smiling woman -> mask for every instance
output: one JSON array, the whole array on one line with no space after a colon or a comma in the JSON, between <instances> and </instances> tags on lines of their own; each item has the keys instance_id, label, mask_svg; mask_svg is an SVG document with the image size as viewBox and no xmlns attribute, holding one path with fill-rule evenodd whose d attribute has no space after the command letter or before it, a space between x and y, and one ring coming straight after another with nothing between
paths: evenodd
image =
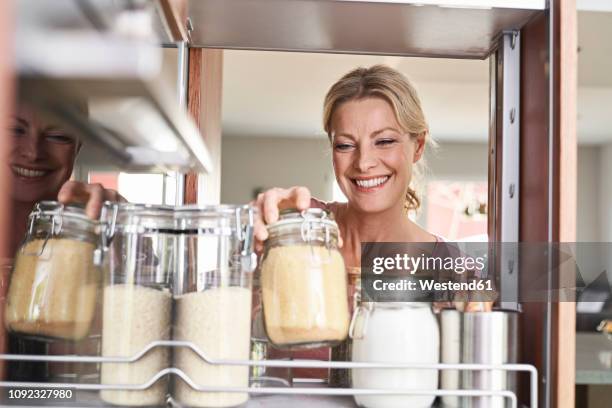
<instances>
[{"instance_id":1,"label":"smiling woman","mask_svg":"<svg viewBox=\"0 0 612 408\"><path fill-rule=\"evenodd\" d=\"M308 189L304 187L294 187L290 189L272 189L260 195L257 200L261 215L255 233L260 247L268 237L265 225L277 221L279 209L293 207L302 210L312 206L324 208L333 213L339 226L343 242L342 253L348 267L358 267L360 263L361 242L435 242L437 238L420 227L407 216L407 210L417 209L420 201L415 191L410 185L414 178L417 164L422 158L428 137L428 126L415 89L401 73L387 66L377 65L368 68L358 68L348 73L331 87L325 98L323 123L333 149L333 164L336 179L341 190L347 198L348 203L326 203L312 198Z\"/></svg>"},{"instance_id":2,"label":"smiling woman","mask_svg":"<svg viewBox=\"0 0 612 408\"><path fill-rule=\"evenodd\" d=\"M409 159L414 163L418 163L422 156L425 143L428 139L429 128L416 91L403 75L393 69L380 65L369 68L359 68L346 75L330 89L325 99L323 125L334 148L334 160L335 172L340 184L340 178L337 166L347 162L347 155L340 155L335 152L354 153L356 137L359 131L369 132L372 145L380 151L386 151L389 160L402 163ZM405 208L413 211L419 207L420 201L414 189L409 186L414 171L412 165L402 166L401 174L408 170L412 171L407 176ZM347 177L361 188L373 188L386 182L391 176L384 175L378 178ZM363 123L350 115L372 118L368 123L372 129L357 129L356 126ZM407 156L393 158L393 153L407 154ZM359 165L367 172L367 163L363 162ZM341 185L346 193L347 187ZM405 149L397 149L398 145Z\"/></svg>"},{"instance_id":3,"label":"smiling woman","mask_svg":"<svg viewBox=\"0 0 612 408\"><path fill-rule=\"evenodd\" d=\"M339 186L347 199L346 203L326 203L311 197L310 191L305 187L295 187L288 189L273 188L258 196L256 203L260 210L255 227L256 247L262 248L269 235L265 225L278 221L280 209L289 208L304 210L310 207L323 208L332 213L337 223L343 244L340 251L348 271L358 270L361 264L361 242L438 242L437 237L423 229L408 217L408 211L419 208L420 200L410 185L414 178L415 166L423 156L428 133L428 126L415 90L402 74L386 66L376 65L369 68L358 68L345 75L331 87L325 98L323 124L331 144L334 173ZM421 328L421 316L426 316L428 327L414 334L410 341L417 339L425 346L407 350L405 357L407 362L438 363L439 332L429 304L424 303L419 310L409 310L401 319L406 324ZM427 389L436 388L437 373L423 377L425 383L414 382L414 388ZM356 385L365 388L377 388L367 379ZM298 357L326 358L323 351ZM401 338L401 334L390 327L391 337ZM402 401L401 406L425 406L406 401ZM369 402L360 400L359 405L371 407ZM427 361L419 360L419 355L424 356ZM370 360L369 354L361 359ZM300 373L309 376L315 373ZM335 355L341 359L349 357ZM354 286L348 292L356 291Z\"/></svg>"}]
</instances>

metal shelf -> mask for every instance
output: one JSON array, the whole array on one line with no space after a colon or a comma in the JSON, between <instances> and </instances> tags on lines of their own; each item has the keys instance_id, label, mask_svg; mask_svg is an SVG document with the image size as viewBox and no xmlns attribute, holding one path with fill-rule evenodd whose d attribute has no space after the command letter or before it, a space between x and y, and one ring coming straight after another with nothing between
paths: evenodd
<instances>
[{"instance_id":1,"label":"metal shelf","mask_svg":"<svg viewBox=\"0 0 612 408\"><path fill-rule=\"evenodd\" d=\"M546 7L545 0L428 0L410 1L356 0L234 0L230 2L222 0L198 0L189 3L189 13L194 29L191 36L193 46L220 48L393 55L483 59L487 57L496 44L496 40L503 32L517 30Z\"/></svg>"},{"instance_id":2,"label":"metal shelf","mask_svg":"<svg viewBox=\"0 0 612 408\"><path fill-rule=\"evenodd\" d=\"M151 33L159 42L166 44L182 41L187 41L187 35L185 27L179 26L179 19L172 5L172 0L54 0L50 1L30 0L20 0L16 2L16 14L18 18L17 30L22 25L35 26L39 28L56 29L109 31L121 21L125 21L127 11L151 10L149 27L141 27L147 30L153 29ZM139 30L138 24L145 21L137 21L121 28L125 30Z\"/></svg>"},{"instance_id":3,"label":"metal shelf","mask_svg":"<svg viewBox=\"0 0 612 408\"><path fill-rule=\"evenodd\" d=\"M205 362L212 365L239 366L254 366L292 368L366 369L389 369L442 370L446 369L475 371L486 370L497 370L509 372L524 372L530 375L530 408L537 408L537 370L534 366L525 364L504 364L500 365L482 364L453 364L441 363L435 364L372 362L334 362L315 360L246 360L214 359L207 357L205 353L191 342L172 340L158 340L150 343L139 352L131 356L122 357L100 356L82 356L64 355L52 356L0 354L0 360L13 361L31 361L97 363L132 363L142 358L151 350L158 347L179 348L189 348ZM146 390L163 377L171 375L179 377L195 390L207 392L231 392L248 393L252 395L286 395L331 396L335 397L361 395L419 395L473 397L502 397L509 400L511 407L518 408L518 401L514 392L507 390L453 389L420 390L341 388L313 387L235 387L207 386L196 383L180 369L175 367L168 367L159 371L144 383L140 384L56 383L45 383L0 381L0 388L70 388L76 390L90 391L107 389L130 390Z\"/></svg>"},{"instance_id":4,"label":"metal shelf","mask_svg":"<svg viewBox=\"0 0 612 408\"><path fill-rule=\"evenodd\" d=\"M91 27L87 28L83 22L74 22L76 28L65 22L60 24L58 12L49 13L48 22L43 14L50 2L27 1L19 2L21 12L24 4L29 4L31 9L18 17L15 51L16 66L19 79L19 92L22 99L51 114L64 125L73 130L104 155L99 160L129 171L174 170L197 169L202 172L212 172L212 162L200 131L184 109L179 106L175 92L171 92L172 85L161 82L162 49L154 36L127 35L119 30L101 31ZM66 21L73 22L76 12L67 6L81 2L61 0L57 2L68 17ZM108 6L120 4L129 5L129 1L104 1L99 4ZM89 112L82 108L86 101ZM151 25L148 19L143 25Z\"/></svg>"}]
</instances>

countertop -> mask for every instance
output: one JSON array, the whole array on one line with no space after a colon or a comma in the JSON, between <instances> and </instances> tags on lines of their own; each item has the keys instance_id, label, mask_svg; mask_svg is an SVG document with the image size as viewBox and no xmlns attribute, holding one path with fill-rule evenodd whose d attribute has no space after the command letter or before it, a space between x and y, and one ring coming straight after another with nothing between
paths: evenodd
<instances>
[{"instance_id":1,"label":"countertop","mask_svg":"<svg viewBox=\"0 0 612 408\"><path fill-rule=\"evenodd\" d=\"M602 333L584 333L578 332L576 338L576 384L612 384L612 340L607 339Z\"/></svg>"}]
</instances>

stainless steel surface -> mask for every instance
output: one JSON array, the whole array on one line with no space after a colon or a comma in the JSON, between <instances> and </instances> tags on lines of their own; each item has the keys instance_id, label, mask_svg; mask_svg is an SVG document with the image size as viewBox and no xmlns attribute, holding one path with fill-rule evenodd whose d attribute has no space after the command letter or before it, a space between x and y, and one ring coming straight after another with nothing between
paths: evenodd
<instances>
[{"instance_id":1,"label":"stainless steel surface","mask_svg":"<svg viewBox=\"0 0 612 408\"><path fill-rule=\"evenodd\" d=\"M440 359L442 363L449 363L454 364L461 363L461 335L462 313L454 309L447 309L440 312L441 342L441 354ZM440 388L445 389L461 389L461 372L456 370L444 370L440 372ZM458 408L460 405L459 397L454 396L441 397L445 408Z\"/></svg>"},{"instance_id":2,"label":"stainless steel surface","mask_svg":"<svg viewBox=\"0 0 612 408\"><path fill-rule=\"evenodd\" d=\"M462 353L461 362L466 363L494 364L498 365L517 362L518 329L518 313L510 311L494 311L488 312L462 313ZM462 387L469 389L499 389L516 390L516 379L513 374L497 370L484 371L462 372ZM503 408L509 406L500 398L464 398L461 406L468 408Z\"/></svg>"},{"instance_id":3,"label":"stainless steel surface","mask_svg":"<svg viewBox=\"0 0 612 408\"><path fill-rule=\"evenodd\" d=\"M498 220L497 214L498 210L497 205L498 202L497 197L498 173L496 168L497 158L497 123L498 119L497 110L498 80L498 71L499 51L495 50L489 57L489 107L488 152L488 202L487 209L489 220ZM490 241L497 241L499 227L496 222L488 221L488 236Z\"/></svg>"},{"instance_id":4,"label":"stainless steel surface","mask_svg":"<svg viewBox=\"0 0 612 408\"><path fill-rule=\"evenodd\" d=\"M184 111L187 111L188 96L189 59L189 50L187 45L184 41L177 44L178 51L177 54L177 73L178 71L177 85L178 95L177 95L179 107ZM178 172L174 172L176 182L175 187L175 205L181 205L185 204L185 174ZM184 245L184 240L179 240L179 250L182 254L185 250Z\"/></svg>"},{"instance_id":5,"label":"stainless steel surface","mask_svg":"<svg viewBox=\"0 0 612 408\"><path fill-rule=\"evenodd\" d=\"M501 108L502 136L502 170L498 180L501 184L501 242L518 242L519 238L520 145L520 32L511 32L504 34L499 51L501 57L502 81L502 104ZM519 310L518 296L519 290L518 251L502 250L500 260L500 289L503 295L500 305L502 309Z\"/></svg>"},{"instance_id":6,"label":"stainless steel surface","mask_svg":"<svg viewBox=\"0 0 612 408\"><path fill-rule=\"evenodd\" d=\"M189 14L193 23L192 46L220 48L280 50L296 51L448 57L484 59L490 52L496 39L503 31L520 29L531 17L545 8L545 2L540 0L531 2L473 1L349 1L327 0L234 0L230 2L222 0L201 0L189 2Z\"/></svg>"}]
</instances>

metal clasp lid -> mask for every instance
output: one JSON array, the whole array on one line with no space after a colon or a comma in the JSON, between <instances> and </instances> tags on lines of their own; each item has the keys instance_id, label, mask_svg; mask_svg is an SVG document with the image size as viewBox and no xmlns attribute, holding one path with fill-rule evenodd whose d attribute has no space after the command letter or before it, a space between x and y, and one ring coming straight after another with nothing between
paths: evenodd
<instances>
[{"instance_id":1,"label":"metal clasp lid","mask_svg":"<svg viewBox=\"0 0 612 408\"><path fill-rule=\"evenodd\" d=\"M242 207L236 208L235 213L236 220L237 238L242 244L240 253L242 258L241 262L245 271L253 272L257 265L257 257L253 250L254 217L255 208L251 206ZM247 212L247 221L246 225L242 225L242 214L245 209Z\"/></svg>"},{"instance_id":2,"label":"metal clasp lid","mask_svg":"<svg viewBox=\"0 0 612 408\"><path fill-rule=\"evenodd\" d=\"M102 246L103 250L107 249L116 232L116 225L119 207L116 203L106 201L103 206L101 213L101 219L103 223L104 228L101 234ZM110 218L108 217L109 207L112 208Z\"/></svg>"},{"instance_id":3,"label":"metal clasp lid","mask_svg":"<svg viewBox=\"0 0 612 408\"><path fill-rule=\"evenodd\" d=\"M61 233L63 225L63 213L65 208L63 204L43 201L35 204L34 210L30 213L28 222L29 222L27 234L22 243L20 251L26 255L39 257L43 254L49 239L53 236L58 235ZM38 252L24 252L25 243L31 239L34 232L34 225L36 221L41 219L47 219L51 221L51 228L46 233L43 244ZM53 213L49 214L44 208L45 206L49 206L54 205Z\"/></svg>"},{"instance_id":4,"label":"metal clasp lid","mask_svg":"<svg viewBox=\"0 0 612 408\"><path fill-rule=\"evenodd\" d=\"M318 209L310 209L299 212L303 220L300 228L302 240L305 242L310 242L316 240L316 235L315 222L321 223L324 231L324 238L325 246L329 248L331 241L331 236L329 226L326 221L333 221L328 215L327 211ZM319 216L316 218L313 216Z\"/></svg>"}]
</instances>

